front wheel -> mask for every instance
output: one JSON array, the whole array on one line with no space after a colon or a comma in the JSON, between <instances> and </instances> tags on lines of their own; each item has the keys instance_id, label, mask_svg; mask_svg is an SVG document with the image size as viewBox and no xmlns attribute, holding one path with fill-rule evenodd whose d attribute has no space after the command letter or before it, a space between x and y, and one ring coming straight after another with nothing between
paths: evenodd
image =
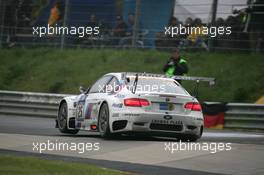
<instances>
[{"instance_id":1,"label":"front wheel","mask_svg":"<svg viewBox=\"0 0 264 175\"><path fill-rule=\"evenodd\" d=\"M57 117L58 127L61 133L77 134L79 130L75 129L71 130L68 129L67 116L68 118L67 108L67 104L68 103L64 102L60 105L58 116Z\"/></svg>"},{"instance_id":2,"label":"front wheel","mask_svg":"<svg viewBox=\"0 0 264 175\"><path fill-rule=\"evenodd\" d=\"M103 138L109 138L111 134L109 124L109 109L107 103L103 103L100 109L98 121L98 127L100 134Z\"/></svg>"}]
</instances>

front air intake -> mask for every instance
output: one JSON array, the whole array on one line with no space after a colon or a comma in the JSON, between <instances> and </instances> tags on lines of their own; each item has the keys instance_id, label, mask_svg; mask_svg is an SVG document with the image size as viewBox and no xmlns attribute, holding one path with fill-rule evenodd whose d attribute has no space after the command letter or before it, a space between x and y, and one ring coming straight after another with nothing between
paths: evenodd
<instances>
[{"instance_id":1,"label":"front air intake","mask_svg":"<svg viewBox=\"0 0 264 175\"><path fill-rule=\"evenodd\" d=\"M124 129L125 128L127 124L127 120L117 120L119 121L114 121L112 127L114 131Z\"/></svg>"}]
</instances>

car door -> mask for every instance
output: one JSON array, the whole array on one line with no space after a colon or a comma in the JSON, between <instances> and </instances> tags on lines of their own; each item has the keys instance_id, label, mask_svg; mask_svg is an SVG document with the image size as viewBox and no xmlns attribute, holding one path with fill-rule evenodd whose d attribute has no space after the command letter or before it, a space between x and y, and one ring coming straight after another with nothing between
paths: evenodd
<instances>
[{"instance_id":1,"label":"car door","mask_svg":"<svg viewBox=\"0 0 264 175\"><path fill-rule=\"evenodd\" d=\"M99 108L102 101L102 100L106 94L106 86L112 78L112 76L107 75L105 76L104 76L95 82L91 87L87 95L83 108L81 123L82 124L78 127L86 130L90 130L91 129L90 126L92 125L96 125L97 123L97 117L99 112Z\"/></svg>"}]
</instances>

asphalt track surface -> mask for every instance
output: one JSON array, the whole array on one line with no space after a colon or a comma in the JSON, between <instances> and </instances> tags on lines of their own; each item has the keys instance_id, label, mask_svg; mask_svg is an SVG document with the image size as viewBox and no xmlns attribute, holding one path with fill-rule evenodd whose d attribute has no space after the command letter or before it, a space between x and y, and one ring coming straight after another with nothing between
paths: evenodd
<instances>
[{"instance_id":1,"label":"asphalt track surface","mask_svg":"<svg viewBox=\"0 0 264 175\"><path fill-rule=\"evenodd\" d=\"M175 154L164 153L164 143L173 143L178 141L172 138L144 138L127 136L112 140L103 140L97 133L87 132L81 132L76 135L69 135L61 134L55 127L54 119L46 118L20 117L8 116L0 116L0 154L14 154L22 156L29 155L34 156L38 156L49 159L59 159L67 161L84 162L95 164L101 166L139 174L188 174L192 175L201 174L264 174L263 160L264 152L264 133L253 133L233 131L206 131L198 143L232 143L232 151L222 151L213 154L207 151L182 151ZM81 143L79 142L100 143L100 151L88 152L84 154L80 154L75 152L65 152L57 151L40 153L32 149L32 142L45 142L48 140Z\"/></svg>"}]
</instances>

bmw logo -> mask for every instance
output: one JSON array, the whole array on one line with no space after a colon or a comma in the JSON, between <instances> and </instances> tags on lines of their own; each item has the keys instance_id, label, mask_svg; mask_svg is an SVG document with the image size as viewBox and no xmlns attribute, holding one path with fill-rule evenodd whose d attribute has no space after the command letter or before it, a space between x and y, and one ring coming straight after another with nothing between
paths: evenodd
<instances>
[{"instance_id":1,"label":"bmw logo","mask_svg":"<svg viewBox=\"0 0 264 175\"><path fill-rule=\"evenodd\" d=\"M164 118L166 120L171 120L172 118L173 117L169 115L165 115Z\"/></svg>"}]
</instances>

